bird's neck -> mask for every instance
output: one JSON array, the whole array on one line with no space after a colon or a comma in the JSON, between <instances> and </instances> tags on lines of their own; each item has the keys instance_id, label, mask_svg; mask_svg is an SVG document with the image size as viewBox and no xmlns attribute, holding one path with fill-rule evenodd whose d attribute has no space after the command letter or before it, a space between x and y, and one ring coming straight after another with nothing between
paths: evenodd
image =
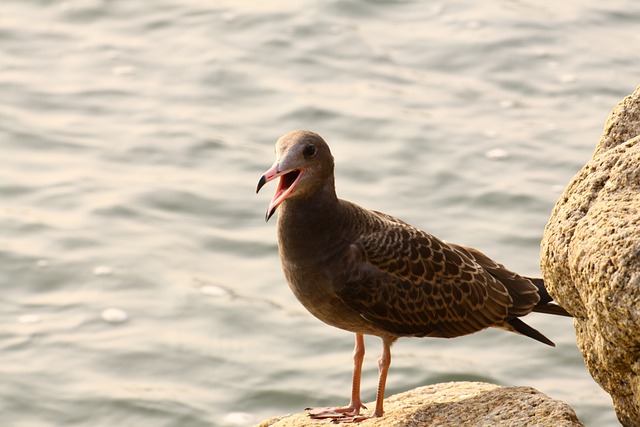
<instances>
[{"instance_id":1,"label":"bird's neck","mask_svg":"<svg viewBox=\"0 0 640 427\"><path fill-rule=\"evenodd\" d=\"M304 259L312 259L326 254L320 253L334 246L336 242L342 240L338 234L343 227L344 218L343 207L336 195L334 186L329 184L309 197L299 197L285 200L280 207L278 214L278 237L281 256L291 258Z\"/></svg>"}]
</instances>

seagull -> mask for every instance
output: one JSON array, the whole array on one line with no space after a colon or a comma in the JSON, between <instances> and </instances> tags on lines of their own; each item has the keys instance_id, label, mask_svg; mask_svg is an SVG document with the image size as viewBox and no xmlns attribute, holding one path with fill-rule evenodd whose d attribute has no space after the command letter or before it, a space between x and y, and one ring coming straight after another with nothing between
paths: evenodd
<instances>
[{"instance_id":1,"label":"seagull","mask_svg":"<svg viewBox=\"0 0 640 427\"><path fill-rule=\"evenodd\" d=\"M330 419L337 423L353 423L384 416L383 402L393 343L401 337L427 337L454 338L494 327L527 336L550 346L556 346L551 340L519 319L533 311L571 317L569 313L554 302L546 290L542 279L520 276L473 248L446 242L388 214L366 209L336 196L334 176L334 159L326 142L317 133L295 129L276 141L276 162L260 177L256 193L268 182L278 179L278 186L265 214L267 222L279 208L277 220L278 249L284 275L295 296L310 313L328 325L355 333L354 364L350 403L343 407L306 408L312 419ZM361 413L365 408L360 397L360 381L365 350L364 335L378 336L382 341L382 354L378 362L379 375L375 408L369 416Z\"/></svg>"}]
</instances>

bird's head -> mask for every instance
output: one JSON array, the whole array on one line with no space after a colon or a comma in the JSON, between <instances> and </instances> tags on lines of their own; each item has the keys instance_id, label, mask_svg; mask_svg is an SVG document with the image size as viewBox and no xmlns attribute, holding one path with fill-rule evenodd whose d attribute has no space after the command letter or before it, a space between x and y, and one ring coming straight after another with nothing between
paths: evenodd
<instances>
[{"instance_id":1,"label":"bird's head","mask_svg":"<svg viewBox=\"0 0 640 427\"><path fill-rule=\"evenodd\" d=\"M276 191L269 205L266 215L267 222L275 212L278 206L288 199L311 197L328 185L333 185L333 169L334 165L333 158L327 144L318 134L309 131L298 130L290 132L279 138L276 144L276 160L272 167L263 174L258 183L256 193L268 182L280 177Z\"/></svg>"}]
</instances>

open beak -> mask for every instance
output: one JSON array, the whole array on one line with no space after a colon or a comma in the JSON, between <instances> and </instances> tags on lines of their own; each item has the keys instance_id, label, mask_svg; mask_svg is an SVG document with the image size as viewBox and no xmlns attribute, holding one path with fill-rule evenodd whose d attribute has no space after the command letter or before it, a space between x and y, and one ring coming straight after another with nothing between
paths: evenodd
<instances>
[{"instance_id":1,"label":"open beak","mask_svg":"<svg viewBox=\"0 0 640 427\"><path fill-rule=\"evenodd\" d=\"M291 169L283 171L279 171L279 164L277 160L272 167L263 174L258 183L256 191L257 194L265 184L279 177L280 179L275 193L268 207L265 217L265 221L268 221L275 212L277 208L293 191L299 179L304 173L302 169Z\"/></svg>"}]
</instances>

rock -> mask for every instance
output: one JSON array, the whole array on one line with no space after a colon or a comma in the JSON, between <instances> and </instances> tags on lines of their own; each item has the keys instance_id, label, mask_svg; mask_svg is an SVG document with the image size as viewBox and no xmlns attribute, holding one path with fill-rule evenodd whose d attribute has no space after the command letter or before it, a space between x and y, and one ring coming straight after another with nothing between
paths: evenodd
<instances>
[{"instance_id":1,"label":"rock","mask_svg":"<svg viewBox=\"0 0 640 427\"><path fill-rule=\"evenodd\" d=\"M507 387L478 382L448 382L422 387L385 398L385 415L381 418L372 418L359 423L360 426L409 427L452 426L508 426L512 427L525 426L549 426L558 427L583 426L578 420L576 414L567 404L551 398L530 387ZM332 425L329 420L323 421L309 419L306 413L278 417L265 421L255 427L296 427ZM365 405L371 409L375 401Z\"/></svg>"},{"instance_id":2,"label":"rock","mask_svg":"<svg viewBox=\"0 0 640 427\"><path fill-rule=\"evenodd\" d=\"M618 418L625 427L640 427L640 135L640 86L632 95L626 98L611 112L593 157L573 179L556 205L546 227L541 247L541 268L545 283L553 298L573 315L578 344L590 373L599 385L611 395Z\"/></svg>"}]
</instances>

